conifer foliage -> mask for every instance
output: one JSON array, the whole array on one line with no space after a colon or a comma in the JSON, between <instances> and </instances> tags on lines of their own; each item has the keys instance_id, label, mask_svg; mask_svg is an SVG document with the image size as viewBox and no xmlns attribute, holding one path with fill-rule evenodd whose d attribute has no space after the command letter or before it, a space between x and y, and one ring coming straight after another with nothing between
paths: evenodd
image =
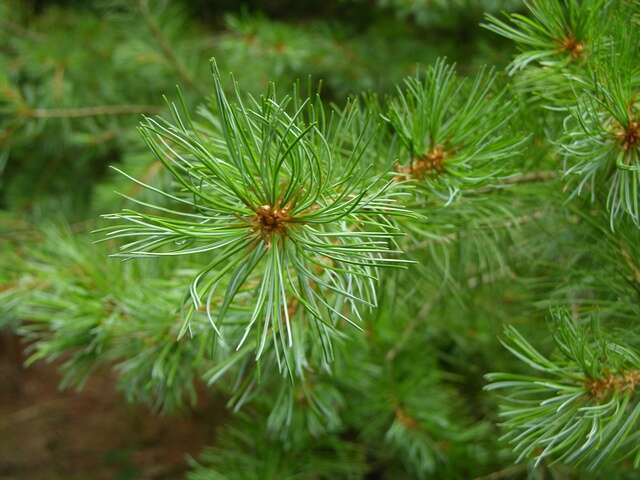
<instances>
[{"instance_id":1,"label":"conifer foliage","mask_svg":"<svg viewBox=\"0 0 640 480\"><path fill-rule=\"evenodd\" d=\"M236 299L252 312L243 325L234 322L232 336L238 350L248 341L255 347L258 360L268 342L276 349L278 362L293 371L287 351L294 345L294 323L302 323L317 336L328 363L332 356L331 341L338 318L354 324L360 315L359 307L375 307L378 270L386 266L403 265L391 240L401 234L390 218L398 215L411 216L398 200L402 195L393 179L372 172L363 160L375 130L368 127L369 119L362 120L362 132L353 131L351 124L359 113L348 105L343 112L326 113L317 98L276 97L272 87L267 95L244 103L237 92L234 105L226 99L215 63L214 72L217 123L210 111L202 112L210 125L195 126L187 114L181 117L175 104L170 107L174 115L174 124L149 117L140 130L157 159L170 171L180 189L174 193L163 192L150 185L140 184L184 207L178 210L156 205L157 215L126 210L106 218L133 224L109 227L106 238L130 238L117 255L127 258L208 253L213 259L195 276L189 290L192 301L185 316L185 327L188 331L193 311L204 310L212 327L224 342L225 314ZM293 114L286 112L290 102ZM216 289L225 292L217 298Z\"/></svg>"},{"instance_id":2,"label":"conifer foliage","mask_svg":"<svg viewBox=\"0 0 640 480\"><path fill-rule=\"evenodd\" d=\"M0 224L6 241L0 244L0 326L23 338L29 363L57 361L63 387L80 388L94 376L111 370L124 399L167 414L184 414L191 405L221 398L229 410L210 445L184 463L188 479L483 478L636 478L640 462L640 2L631 0L426 1L330 2L297 19L293 2L248 2L211 12L196 1L12 2L0 2L0 50Z\"/></svg>"}]
</instances>

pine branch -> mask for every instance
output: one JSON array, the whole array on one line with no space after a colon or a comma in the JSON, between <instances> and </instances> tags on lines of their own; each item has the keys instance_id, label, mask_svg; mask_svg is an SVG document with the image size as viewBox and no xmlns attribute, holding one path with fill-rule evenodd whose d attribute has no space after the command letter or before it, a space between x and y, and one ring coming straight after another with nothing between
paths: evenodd
<instances>
[{"instance_id":1,"label":"pine branch","mask_svg":"<svg viewBox=\"0 0 640 480\"><path fill-rule=\"evenodd\" d=\"M327 27L326 19L295 22L255 14L229 15L216 49L226 69L244 73L239 83L226 90L215 66L213 92L193 116L187 108L196 98L182 98L166 107L146 104L177 77L191 92L205 93L190 60L207 25L186 15L158 14L152 3L115 1L75 12L65 7L33 11L19 3L0 7L0 23L11 34L2 39L0 128L3 220L7 218L0 260L0 326L16 328L29 344L29 361L57 361L64 385L80 388L92 373L108 367L127 399L169 412L193 403L203 391L213 392L233 413L189 475L192 480L264 478L477 478L487 480L531 475L577 476L616 477L640 466L640 359L635 321L640 311L640 69L637 62L639 2L624 0L526 0L526 15L487 16L486 28L512 41L519 51L507 71L518 76L509 78L485 68L466 78L442 59L400 84L395 95L376 97L415 67L416 51L424 60L460 44L459 33L473 33L457 21L483 7L494 11L512 1L478 0L378 0L383 13L359 17L355 31L348 15ZM41 228L43 219L79 214L58 193L81 192L72 202L100 212L121 208L111 195L115 185L128 207L109 215L98 246L82 235L89 223L72 221L66 233ZM273 84L261 96L246 95L272 78L281 86L307 74L320 75L334 104L326 105L315 91L301 96L299 82L288 96ZM535 325L539 308L561 303L572 310L555 314L554 352L533 348L549 336ZM497 445L490 423L495 402L499 405L505 440L524 464L507 467L512 457ZM527 336L508 326L503 341L520 365L496 349L494 328L503 323L521 325ZM504 57L504 50L480 48L462 70ZM146 114L139 128L147 152L122 127L139 114ZM103 179L102 164L116 158L122 177ZM607 324L606 334L581 316L594 310ZM494 370L485 389L502 396L480 395L479 372ZM14 20L22 18L47 40L38 42ZM342 96L364 88L375 91L347 103ZM456 31L445 46L432 47L453 25ZM408 27L388 18L391 12L414 19ZM56 186L48 196L37 184L43 178ZM36 108L56 104L56 97L77 108ZM65 164L58 179L50 167ZM108 253L124 261L103 261ZM415 24L446 28L415 29ZM99 183L97 195L86 186Z\"/></svg>"},{"instance_id":2,"label":"pine branch","mask_svg":"<svg viewBox=\"0 0 640 480\"><path fill-rule=\"evenodd\" d=\"M635 468L640 464L640 446L636 431L640 423L640 397L637 390L640 385L640 357L631 347L610 341L597 329L589 333L584 327L575 325L568 312L558 312L555 317L557 331L553 337L559 354L555 357L544 356L533 347L513 327L505 331L505 347L525 364L539 372L539 376L503 373L487 374L487 390L504 390L506 395L501 400L501 415L506 432L503 438L512 445L520 460L533 456L536 466L546 459L571 464L584 464L592 470L607 462L633 457Z\"/></svg>"},{"instance_id":3,"label":"pine branch","mask_svg":"<svg viewBox=\"0 0 640 480\"><path fill-rule=\"evenodd\" d=\"M483 476L476 477L472 480L493 480L508 479L513 478L513 474L519 474L527 470L527 465L513 465Z\"/></svg>"},{"instance_id":4,"label":"pine branch","mask_svg":"<svg viewBox=\"0 0 640 480\"><path fill-rule=\"evenodd\" d=\"M599 31L601 19L607 17L603 14L608 2L605 0L534 0L525 3L532 17L527 17L519 13L505 14L505 21L489 14L485 16L487 23L482 24L483 27L515 42L521 52L509 66L508 71L512 74L532 64L539 64L556 68L564 68L573 63L582 61L591 54Z\"/></svg>"},{"instance_id":5,"label":"pine branch","mask_svg":"<svg viewBox=\"0 0 640 480\"><path fill-rule=\"evenodd\" d=\"M559 144L565 165L565 173L569 178L573 187L572 196L578 196L585 192L603 198L610 215L610 225L613 229L623 216L628 216L636 225L640 225L640 84L634 50L632 46L634 36L627 27L620 26L621 34L619 42L606 50L606 54L598 63L591 67L589 79L576 79L576 104L571 110L564 122L564 134L561 138Z\"/></svg>"},{"instance_id":6,"label":"pine branch","mask_svg":"<svg viewBox=\"0 0 640 480\"><path fill-rule=\"evenodd\" d=\"M20 334L30 342L28 364L39 361L60 359L61 386L80 388L96 370L106 367L114 369L120 387L129 401L143 402L163 412L173 411L195 401L195 382L209 360L208 352L204 347L214 339L205 329L196 341L180 342L175 339L182 324L175 307L180 301L181 295L175 284L183 275L167 262L156 265L140 265L95 261L106 252L93 245L84 235L56 229L41 231L42 238L39 243L25 246L25 252L13 260L24 276L6 292L0 292L4 304L15 304L18 318L30 320L19 327Z\"/></svg>"},{"instance_id":7,"label":"pine branch","mask_svg":"<svg viewBox=\"0 0 640 480\"><path fill-rule=\"evenodd\" d=\"M100 116L117 116L126 115L159 114L163 109L163 107L151 105L105 105L98 106L71 108L36 108L34 109L28 108L20 112L20 115L29 118L78 118Z\"/></svg>"},{"instance_id":8,"label":"pine branch","mask_svg":"<svg viewBox=\"0 0 640 480\"><path fill-rule=\"evenodd\" d=\"M558 173L554 171L538 171L536 172L528 172L523 174L510 176L505 178L500 181L501 184L510 185L527 183L531 183L544 182L554 180L558 178Z\"/></svg>"},{"instance_id":9,"label":"pine branch","mask_svg":"<svg viewBox=\"0 0 640 480\"><path fill-rule=\"evenodd\" d=\"M129 223L105 228L106 238L124 238L129 240L116 255L125 258L163 257L206 253L215 254L195 278L190 288L191 305L187 307L184 333L190 330L191 317L203 313L222 340L225 329L239 350L245 342L254 342L257 359L271 347L278 353L278 368L292 373L287 352L295 346L293 322L311 322L328 362L332 356L330 339L335 333L337 319L357 326L360 308L370 308L376 305L375 281L381 267L401 267L408 262L397 258L392 240L401 233L387 220L389 216L413 216L397 202L404 195L395 181L383 181L360 162L373 130L366 126L358 133L351 128L357 111L350 109L327 117L318 98L276 97L273 88L261 100L250 97L247 105L236 91L234 104L227 99L214 65L214 81L220 124L196 126L185 111L181 116L176 105L172 105L173 125L161 119L147 118L140 129L148 145L176 181L175 191L163 191L134 179L136 183L172 202L169 207L131 200L158 214L126 210L105 218ZM243 327L225 327L225 316L231 307L252 308L252 313L242 320ZM218 287L225 292L220 298L216 295ZM291 317L293 302L298 307ZM254 290L258 297L246 296ZM213 116L205 112L205 121Z\"/></svg>"},{"instance_id":10,"label":"pine branch","mask_svg":"<svg viewBox=\"0 0 640 480\"><path fill-rule=\"evenodd\" d=\"M10 31L14 34L28 39L32 41L39 42L45 41L46 37L42 33L31 30L26 29L19 25L13 22L6 20L0 20L0 25Z\"/></svg>"},{"instance_id":11,"label":"pine branch","mask_svg":"<svg viewBox=\"0 0 640 480\"><path fill-rule=\"evenodd\" d=\"M413 181L417 188L417 202L411 207L420 209L421 197L434 194L450 203L460 191L479 188L498 180L520 154L526 137L510 130L508 123L515 111L513 104L506 97L506 89L496 89L496 74L483 68L471 82L457 77L454 65L448 65L441 59L426 71L424 78L409 78L396 98L391 101L387 118L403 147L400 156L406 158L397 169L400 177Z\"/></svg>"}]
</instances>

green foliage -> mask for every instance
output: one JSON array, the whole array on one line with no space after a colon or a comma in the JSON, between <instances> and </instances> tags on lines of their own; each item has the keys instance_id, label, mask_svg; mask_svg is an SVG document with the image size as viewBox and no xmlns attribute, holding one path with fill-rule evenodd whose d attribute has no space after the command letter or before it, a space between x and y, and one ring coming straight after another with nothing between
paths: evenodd
<instances>
[{"instance_id":1,"label":"green foliage","mask_svg":"<svg viewBox=\"0 0 640 480\"><path fill-rule=\"evenodd\" d=\"M587 189L595 195L602 191L606 196L606 205L610 212L611 226L624 214L629 215L636 225L640 222L639 192L640 150L640 105L637 100L640 89L640 75L631 44L617 44L606 51L606 57L595 65L589 79L578 86L582 91L570 116L565 121L565 137L560 141L565 159L567 175L574 175L580 177L574 193L579 195L583 189ZM629 35L622 38L627 42L640 37Z\"/></svg>"},{"instance_id":2,"label":"green foliage","mask_svg":"<svg viewBox=\"0 0 640 480\"><path fill-rule=\"evenodd\" d=\"M0 325L24 337L29 361L55 362L65 387L82 388L91 376L109 372L125 398L171 414L212 396L229 411L209 447L192 464L188 479L309 478L555 478L635 478L639 456L638 420L640 267L638 164L640 160L638 38L640 2L627 0L435 1L219 2L149 0L58 2L0 0L0 71ZM551 308L553 335L541 327ZM176 102L159 101L180 85ZM210 58L218 59L211 83Z\"/></svg>"},{"instance_id":3,"label":"green foliage","mask_svg":"<svg viewBox=\"0 0 640 480\"><path fill-rule=\"evenodd\" d=\"M250 338L259 359L267 345L276 349L278 363L291 372L289 351L295 342L291 324L304 314L323 348L326 363L332 358L331 339L340 319L352 324L356 323L342 312L346 305L357 320L360 306L376 306L375 284L378 268L402 264L402 260L393 258L392 238L400 234L387 217L394 215L411 215L398 204L397 183L374 176L361 160L368 145L369 129L346 136L356 111L349 108L337 115L326 114L322 105L296 95L278 100L273 90L263 98L250 98L246 105L237 93L235 105L226 100L218 74L213 70L219 123L210 113L205 114L215 130L205 135L173 106L174 124L148 118L140 131L158 160L172 173L179 187L175 193L162 192L147 184L142 185L173 201L180 210L138 202L159 212L155 214L127 210L105 218L130 222L106 228L107 238L132 238L117 255L126 258L217 253L194 279L189 290L192 302L186 314L185 330L190 329L190 317L203 308L215 332L225 341L225 313L239 297L256 304L245 307L253 312L240 324L234 323L229 334L238 350ZM215 316L212 309L214 294L222 282L226 283L223 299Z\"/></svg>"},{"instance_id":4,"label":"green foliage","mask_svg":"<svg viewBox=\"0 0 640 480\"><path fill-rule=\"evenodd\" d=\"M495 77L491 71L481 70L469 86L465 80L456 78L454 67L441 60L428 69L423 79L410 79L406 81L406 87L390 105L389 120L404 148L400 155L407 158L409 165L399 169L410 177L419 179L418 185L428 190L423 195L434 194L442 197L449 203L463 189L485 185L500 175L506 175L508 166L518 155L523 139L511 134L505 126L515 113L513 104L506 98L506 90L494 92Z\"/></svg>"},{"instance_id":5,"label":"green foliage","mask_svg":"<svg viewBox=\"0 0 640 480\"><path fill-rule=\"evenodd\" d=\"M206 321L194 325L196 338L176 340L183 323L178 307L183 293L175 286L187 280L192 271L169 260L160 263L102 262L101 258L109 252L104 249L97 250L84 238L74 238L69 231L51 228L45 231L42 245L28 255L28 262L13 267L24 273L21 281L2 292L7 318L28 318L30 322L18 328L21 334L34 343L28 362L62 359L63 387L81 387L90 375L101 369L113 367L118 377L118 384L130 401L141 401L166 412L171 412L195 401L195 383L201 381L213 383L230 395L230 405L236 410L256 396L256 380L241 370L226 383L220 379L238 360L250 365L255 362L246 349L228 351L216 342L215 334ZM261 400L265 408L274 407L269 424L270 431L282 434L283 443L293 431L318 435L325 430L329 412L342 404L341 395L332 385L307 373L305 382L294 385L280 382L279 374L270 380L270 372L277 373L273 351L263 359L264 371L259 393L271 393ZM342 423L334 413L335 430ZM311 408L307 411L294 403L301 402Z\"/></svg>"},{"instance_id":6,"label":"green foliage","mask_svg":"<svg viewBox=\"0 0 640 480\"><path fill-rule=\"evenodd\" d=\"M381 7L395 11L400 18L410 18L418 24L425 27L446 25L453 26L458 26L466 21L470 21L481 12L489 12L515 9L521 6L521 0L416 0L408 2L403 0L378 0L377 4Z\"/></svg>"},{"instance_id":7,"label":"green foliage","mask_svg":"<svg viewBox=\"0 0 640 480\"><path fill-rule=\"evenodd\" d=\"M176 339L181 323L176 307L182 296L172 286L171 277L181 276L173 264L140 265L101 261L107 250L96 250L86 239L74 238L70 232L49 229L43 233L44 241L21 268L24 273L21 282L7 292L17 305L15 315L30 321L19 329L32 344L28 362L62 359L62 387L82 387L87 378L97 370L112 366L118 373L118 385L129 399L148 403L156 408L171 411L183 405L185 401L195 401L194 381L204 358L213 344L206 331L195 342L181 342Z\"/></svg>"},{"instance_id":8,"label":"green foliage","mask_svg":"<svg viewBox=\"0 0 640 480\"><path fill-rule=\"evenodd\" d=\"M511 74L535 62L545 66L563 67L580 60L591 53L595 45L595 38L602 26L601 21L604 17L603 11L609 0L533 0L526 3L532 17L528 17L518 13L506 14L506 21L501 20L492 15L487 15L486 28L515 42L522 52L513 61L509 67Z\"/></svg>"},{"instance_id":9,"label":"green foliage","mask_svg":"<svg viewBox=\"0 0 640 480\"><path fill-rule=\"evenodd\" d=\"M16 29L11 35L2 35L1 49L9 54L0 56L0 134L1 148L7 154L2 202L14 208L55 211L51 197L76 217L84 215L92 197L92 187L107 176L107 165L142 147L134 128L140 114L155 114L162 110L161 94L174 88L176 82L186 83L192 94L191 87L178 73L163 51L157 51L158 39L151 35L145 23L124 14L116 16L107 11L86 13L52 7L33 19L27 32L16 26L22 12L27 17L26 6L17 4L9 7L5 21ZM199 33L193 30L187 35L176 11L171 11L170 22L163 22L163 36L160 42L171 42L171 51L177 51L183 63L187 58L192 77L199 73L195 66L202 65L211 54L210 46L203 44ZM83 178L82 182L72 183L74 178Z\"/></svg>"},{"instance_id":10,"label":"green foliage","mask_svg":"<svg viewBox=\"0 0 640 480\"><path fill-rule=\"evenodd\" d=\"M220 432L220 447L214 447L204 452L200 463L193 463L193 470L188 476L188 480L229 480L236 479L240 480L257 478L264 479L305 479L362 478L365 470L364 452L355 445L333 436L324 438L320 441L315 440L298 442L289 450L270 436L262 429L249 433L254 427L254 421L246 415L241 414L234 419L234 423Z\"/></svg>"},{"instance_id":11,"label":"green foliage","mask_svg":"<svg viewBox=\"0 0 640 480\"><path fill-rule=\"evenodd\" d=\"M350 393L347 397L355 411L345 419L354 425L377 457L391 463L396 459L413 478L428 478L435 474L445 475L447 471L458 470L468 461L479 462L483 454L480 448L474 450L473 444L483 438L486 426L480 422L474 424L466 407L459 399L456 382L446 378L438 367L438 355L424 335L416 335L414 329L420 328L418 321L404 322L399 333L398 317L409 309L405 307L410 296L400 290L400 285L394 283L386 285L382 307L368 326L366 340L351 348L346 360L348 372L355 372L343 378L354 378L346 387Z\"/></svg>"},{"instance_id":12,"label":"green foliage","mask_svg":"<svg viewBox=\"0 0 640 480\"><path fill-rule=\"evenodd\" d=\"M486 375L490 383L486 388L490 390L504 390L506 395L501 404L501 415L507 432L503 438L511 443L519 458L534 457L537 464L547 459L567 463L583 463L590 469L594 469L604 462L632 456L635 467L640 461L640 453L636 430L640 416L640 406L636 392L639 376L640 358L631 346L608 340L596 326L590 332L583 326L576 325L567 312L560 312L555 315L556 329L554 340L558 352L555 357L546 356L537 351L522 335L512 328L505 331L505 346L516 357L538 372L538 376L518 374L494 373Z\"/></svg>"},{"instance_id":13,"label":"green foliage","mask_svg":"<svg viewBox=\"0 0 640 480\"><path fill-rule=\"evenodd\" d=\"M558 145L565 162L565 173L569 178L574 196L586 191L594 197L603 197L610 212L612 228L622 215L629 215L636 224L639 220L637 174L638 153L637 130L637 95L640 84L634 52L639 38L627 20L636 13L637 7L626 1L537 1L527 4L534 19L515 13L510 15L511 25L489 15L485 27L518 43L522 51L510 66L511 74L529 67L522 77L524 84L545 100L549 108L568 110L569 114L563 121L563 135L558 138Z\"/></svg>"}]
</instances>

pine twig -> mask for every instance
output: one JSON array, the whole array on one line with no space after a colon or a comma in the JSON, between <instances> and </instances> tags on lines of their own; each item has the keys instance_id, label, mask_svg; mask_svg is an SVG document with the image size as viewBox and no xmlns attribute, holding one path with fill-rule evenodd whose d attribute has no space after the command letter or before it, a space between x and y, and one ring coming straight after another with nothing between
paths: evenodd
<instances>
[{"instance_id":1,"label":"pine twig","mask_svg":"<svg viewBox=\"0 0 640 480\"><path fill-rule=\"evenodd\" d=\"M503 186L512 185L517 185L533 183L542 183L552 181L558 178L559 176L558 172L554 171L536 171L532 172L529 172L504 178L492 185L490 185L468 192L474 195L497 191L501 190Z\"/></svg>"},{"instance_id":2,"label":"pine twig","mask_svg":"<svg viewBox=\"0 0 640 480\"><path fill-rule=\"evenodd\" d=\"M527 464L522 464L518 465L513 465L492 473L475 478L474 480L497 480L505 478L512 478L512 475L519 473L527 469Z\"/></svg>"},{"instance_id":3,"label":"pine twig","mask_svg":"<svg viewBox=\"0 0 640 480\"><path fill-rule=\"evenodd\" d=\"M558 173L554 171L535 171L519 175L517 175L505 178L501 183L507 185L528 183L543 182L549 181L558 178Z\"/></svg>"},{"instance_id":4,"label":"pine twig","mask_svg":"<svg viewBox=\"0 0 640 480\"><path fill-rule=\"evenodd\" d=\"M45 108L29 109L23 112L23 116L30 118L77 118L97 116L113 116L143 114L156 114L162 112L162 107L153 105L104 105L100 106L69 108Z\"/></svg>"}]
</instances>

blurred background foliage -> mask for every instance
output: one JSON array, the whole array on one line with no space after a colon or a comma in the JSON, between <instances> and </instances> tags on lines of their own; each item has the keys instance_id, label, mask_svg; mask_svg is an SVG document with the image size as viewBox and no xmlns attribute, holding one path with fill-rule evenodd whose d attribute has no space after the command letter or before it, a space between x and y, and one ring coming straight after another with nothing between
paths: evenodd
<instances>
[{"instance_id":1,"label":"blurred background foliage","mask_svg":"<svg viewBox=\"0 0 640 480\"><path fill-rule=\"evenodd\" d=\"M136 175L150 166L135 127L141 115L160 113L165 107L162 95L173 96L179 84L192 107L211 91L208 58L217 57L222 72L233 72L243 92L261 92L270 80L286 91L294 80L309 77L322 82L325 99L342 103L347 96L365 91L388 92L404 77L415 72L419 64L429 64L440 55L459 62L463 70L470 71L485 63L506 64L510 55L510 45L481 30L478 24L484 10L516 6L517 2L462 1L458 2L369 2L354 0L319 2L257 1L253 2L137 1L102 0L75 2L2 0L0 15L4 34L0 40L0 108L2 189L1 204L7 210L22 213L21 220L59 215L74 221L90 217L90 211L106 209L113 201L111 194L101 195L99 186L115 181L108 164L129 164Z\"/></svg>"}]
</instances>

